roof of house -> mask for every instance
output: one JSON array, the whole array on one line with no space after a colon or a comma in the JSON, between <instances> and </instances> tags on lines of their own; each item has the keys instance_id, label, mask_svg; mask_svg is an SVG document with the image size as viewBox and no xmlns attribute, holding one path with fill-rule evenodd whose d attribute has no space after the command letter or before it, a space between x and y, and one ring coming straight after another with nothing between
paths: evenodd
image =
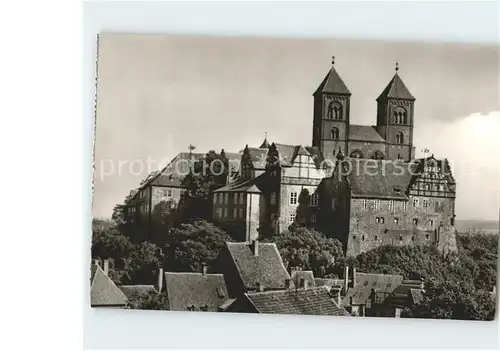
<instances>
[{"instance_id":1,"label":"roof of house","mask_svg":"<svg viewBox=\"0 0 500 351\"><path fill-rule=\"evenodd\" d=\"M115 284L102 269L100 266L93 264L91 267L91 307L101 307L124 306L127 304L127 298L125 295Z\"/></svg>"},{"instance_id":2,"label":"roof of house","mask_svg":"<svg viewBox=\"0 0 500 351\"><path fill-rule=\"evenodd\" d=\"M351 124L349 127L349 140L363 141L374 142L385 142L384 138L379 134L374 126L356 125Z\"/></svg>"},{"instance_id":3,"label":"roof of house","mask_svg":"<svg viewBox=\"0 0 500 351\"><path fill-rule=\"evenodd\" d=\"M403 280L401 284L390 294L384 302L385 305L399 308L410 307L411 305L420 303L423 297L422 292L421 285L421 281L413 280Z\"/></svg>"},{"instance_id":4,"label":"roof of house","mask_svg":"<svg viewBox=\"0 0 500 351\"><path fill-rule=\"evenodd\" d=\"M377 99L378 100L384 98L392 98L399 99L416 100L409 91L403 82L397 72Z\"/></svg>"},{"instance_id":5,"label":"roof of house","mask_svg":"<svg viewBox=\"0 0 500 351\"><path fill-rule=\"evenodd\" d=\"M151 292L158 292L154 286L152 285L122 285L118 287L120 288L120 290L124 293L127 298L129 299L134 296L141 296L146 295Z\"/></svg>"},{"instance_id":6,"label":"roof of house","mask_svg":"<svg viewBox=\"0 0 500 351\"><path fill-rule=\"evenodd\" d=\"M317 285L316 284L313 272L311 271L296 270L292 270L291 275L291 281L296 287L300 287L300 280L303 279L306 281L309 287L313 287Z\"/></svg>"},{"instance_id":7,"label":"roof of house","mask_svg":"<svg viewBox=\"0 0 500 351\"><path fill-rule=\"evenodd\" d=\"M204 308L208 311L217 311L221 305L228 300L228 293L224 278L222 274L207 274L187 272L178 273L172 272L165 272L165 287L168 297L170 310L179 311L185 311L194 306L194 310L203 310Z\"/></svg>"},{"instance_id":8,"label":"roof of house","mask_svg":"<svg viewBox=\"0 0 500 351\"><path fill-rule=\"evenodd\" d=\"M378 302L382 302L403 282L403 276L399 275L356 273L356 284L354 288L349 288L343 298L344 305L349 305L351 302L351 297L353 305L368 303L373 289L376 295Z\"/></svg>"},{"instance_id":9,"label":"roof of house","mask_svg":"<svg viewBox=\"0 0 500 351\"><path fill-rule=\"evenodd\" d=\"M259 194L262 192L256 184L257 180L260 176L255 178L249 179L236 179L235 181L215 190L214 193L225 192L238 192L255 193Z\"/></svg>"},{"instance_id":10,"label":"roof of house","mask_svg":"<svg viewBox=\"0 0 500 351\"><path fill-rule=\"evenodd\" d=\"M268 152L268 148L258 148L248 147L249 155L250 155L250 159L253 165L254 169L265 169L266 161L266 157Z\"/></svg>"},{"instance_id":11,"label":"roof of house","mask_svg":"<svg viewBox=\"0 0 500 351\"><path fill-rule=\"evenodd\" d=\"M270 147L270 143L267 141L267 137L266 137L263 142L259 147L260 148L268 148Z\"/></svg>"},{"instance_id":12,"label":"roof of house","mask_svg":"<svg viewBox=\"0 0 500 351\"><path fill-rule=\"evenodd\" d=\"M251 243L245 242L226 242L226 246L235 265L239 275L247 290L257 289L257 282L265 289L285 289L285 280L291 279L284 265L281 257L275 243L258 243L258 254L256 257L252 250Z\"/></svg>"},{"instance_id":13,"label":"roof of house","mask_svg":"<svg viewBox=\"0 0 500 351\"><path fill-rule=\"evenodd\" d=\"M323 80L313 95L320 93L328 93L341 94L350 95L351 94L349 90L346 85L333 66L332 67Z\"/></svg>"},{"instance_id":14,"label":"roof of house","mask_svg":"<svg viewBox=\"0 0 500 351\"><path fill-rule=\"evenodd\" d=\"M346 310L335 302L330 296L326 287L314 287L305 289L294 289L274 291L247 293L245 295L259 313L282 314L322 315L341 316L349 316Z\"/></svg>"},{"instance_id":15,"label":"roof of house","mask_svg":"<svg viewBox=\"0 0 500 351\"><path fill-rule=\"evenodd\" d=\"M413 177L412 170L414 166L412 164L401 161L393 161L366 159L356 159L348 158L341 161L345 163L348 162L351 170L347 175L347 177L353 197L372 198L381 198L408 199L406 192Z\"/></svg>"}]
</instances>

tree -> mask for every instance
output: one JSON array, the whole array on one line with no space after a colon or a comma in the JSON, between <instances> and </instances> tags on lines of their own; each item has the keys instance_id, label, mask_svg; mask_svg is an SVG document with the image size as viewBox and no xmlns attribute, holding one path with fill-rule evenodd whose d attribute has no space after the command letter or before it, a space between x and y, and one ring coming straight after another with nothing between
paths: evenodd
<instances>
[{"instance_id":1,"label":"tree","mask_svg":"<svg viewBox=\"0 0 500 351\"><path fill-rule=\"evenodd\" d=\"M328 238L323 234L317 231L303 227L298 227L286 231L279 235L273 237L272 239L276 244L283 260L287 266L292 267L298 266L306 270L312 270L316 277L324 277L326 274L331 273L335 262L344 259L342 245L337 239Z\"/></svg>"},{"instance_id":2,"label":"tree","mask_svg":"<svg viewBox=\"0 0 500 351\"><path fill-rule=\"evenodd\" d=\"M165 245L165 238L168 234L171 228L178 225L180 215L179 210L174 200L170 200L166 201L162 201L155 205L152 212L151 217L151 235L153 242L161 246Z\"/></svg>"},{"instance_id":3,"label":"tree","mask_svg":"<svg viewBox=\"0 0 500 351\"><path fill-rule=\"evenodd\" d=\"M404 312L407 317L420 318L454 319L467 320L493 320L495 313L495 300L486 290L476 290L473 285L466 281L461 281L453 278L443 281L430 279L426 284L423 301L412 309Z\"/></svg>"},{"instance_id":4,"label":"tree","mask_svg":"<svg viewBox=\"0 0 500 351\"><path fill-rule=\"evenodd\" d=\"M171 271L181 271L200 272L203 264L209 265L213 263L220 251L224 246L226 241L232 241L227 233L213 224L204 220L197 220L192 223L185 223L180 225L180 227L171 229L168 235L165 247L166 259L166 267Z\"/></svg>"},{"instance_id":5,"label":"tree","mask_svg":"<svg viewBox=\"0 0 500 351\"><path fill-rule=\"evenodd\" d=\"M128 300L128 309L154 310L169 310L169 304L168 297L166 293L160 293L153 291L143 294L133 294Z\"/></svg>"},{"instance_id":6,"label":"tree","mask_svg":"<svg viewBox=\"0 0 500 351\"><path fill-rule=\"evenodd\" d=\"M132 245L128 238L123 235L114 227L103 227L99 229L95 228L93 231L92 240L92 257L106 259L111 258L116 260L118 259L122 259L127 256L132 246Z\"/></svg>"},{"instance_id":7,"label":"tree","mask_svg":"<svg viewBox=\"0 0 500 351\"><path fill-rule=\"evenodd\" d=\"M125 261L126 262L125 271L124 283L129 284L150 284L155 282L157 278L155 272L164 260L165 257L161 248L154 244L149 242L144 242L133 247Z\"/></svg>"},{"instance_id":8,"label":"tree","mask_svg":"<svg viewBox=\"0 0 500 351\"><path fill-rule=\"evenodd\" d=\"M223 150L218 154L212 150L206 154L204 158L196 162L193 166L193 170L183 178L182 184L187 190L186 196L182 200L183 218L194 218L211 219L211 208L212 203L210 198L213 191L225 185L228 173L228 161Z\"/></svg>"}]
</instances>

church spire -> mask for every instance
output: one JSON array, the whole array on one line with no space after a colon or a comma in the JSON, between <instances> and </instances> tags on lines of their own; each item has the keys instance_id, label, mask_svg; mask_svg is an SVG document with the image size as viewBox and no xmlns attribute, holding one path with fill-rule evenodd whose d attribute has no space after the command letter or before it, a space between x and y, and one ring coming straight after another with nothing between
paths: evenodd
<instances>
[{"instance_id":1,"label":"church spire","mask_svg":"<svg viewBox=\"0 0 500 351\"><path fill-rule=\"evenodd\" d=\"M259 147L260 148L269 148L270 146L270 145L267 139L267 132L265 132L265 138L263 142Z\"/></svg>"},{"instance_id":2,"label":"church spire","mask_svg":"<svg viewBox=\"0 0 500 351\"><path fill-rule=\"evenodd\" d=\"M315 92L314 95L321 93L339 94L346 95L352 95L344 82L335 69L334 65L335 63L335 56L332 56L332 66L330 70L321 83Z\"/></svg>"},{"instance_id":3,"label":"church spire","mask_svg":"<svg viewBox=\"0 0 500 351\"><path fill-rule=\"evenodd\" d=\"M398 73L399 69L399 64L400 63L396 62L395 69L395 74L386 87L377 99L377 101L383 99L394 99L415 100L415 99L406 86L403 82Z\"/></svg>"}]
</instances>

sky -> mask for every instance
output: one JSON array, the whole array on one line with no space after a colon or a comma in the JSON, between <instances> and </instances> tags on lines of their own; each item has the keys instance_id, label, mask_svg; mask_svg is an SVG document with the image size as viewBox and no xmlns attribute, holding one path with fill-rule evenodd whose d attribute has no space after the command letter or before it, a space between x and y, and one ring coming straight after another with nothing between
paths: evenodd
<instances>
[{"instance_id":1,"label":"sky","mask_svg":"<svg viewBox=\"0 0 500 351\"><path fill-rule=\"evenodd\" d=\"M351 92L350 120L352 124L374 125L376 121L376 99L394 75L395 62L399 63L399 75L415 98L415 118L414 143L418 157L423 155L422 150L426 148L438 158L448 158L457 181L456 219L499 220L500 149L499 52L496 46L347 40L229 37L213 37L101 34L99 41L96 117L93 213L95 217L110 217L113 208L152 171L160 169L178 153L187 150L190 143L196 146L196 152L206 152L213 149L237 152L246 146L259 146L267 132L270 142L310 145L312 140L313 93L331 67L331 57L335 55L335 67Z\"/></svg>"}]
</instances>

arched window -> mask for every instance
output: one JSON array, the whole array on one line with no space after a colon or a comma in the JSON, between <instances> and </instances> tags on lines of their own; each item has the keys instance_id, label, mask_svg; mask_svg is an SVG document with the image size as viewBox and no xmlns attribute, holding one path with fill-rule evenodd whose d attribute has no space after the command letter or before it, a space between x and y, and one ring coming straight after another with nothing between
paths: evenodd
<instances>
[{"instance_id":1,"label":"arched window","mask_svg":"<svg viewBox=\"0 0 500 351\"><path fill-rule=\"evenodd\" d=\"M363 158L363 153L359 150L355 150L351 152L350 157L353 158Z\"/></svg>"},{"instance_id":2,"label":"arched window","mask_svg":"<svg viewBox=\"0 0 500 351\"><path fill-rule=\"evenodd\" d=\"M407 115L406 111L403 107L397 106L399 107L395 107L393 111L393 123L396 124L407 124Z\"/></svg>"},{"instance_id":3,"label":"arched window","mask_svg":"<svg viewBox=\"0 0 500 351\"><path fill-rule=\"evenodd\" d=\"M404 136L402 132L398 132L396 135L396 143L399 144L403 144L404 142Z\"/></svg>"},{"instance_id":4,"label":"arched window","mask_svg":"<svg viewBox=\"0 0 500 351\"><path fill-rule=\"evenodd\" d=\"M339 129L335 127L334 126L331 130L331 138L334 139L339 139Z\"/></svg>"},{"instance_id":5,"label":"arched window","mask_svg":"<svg viewBox=\"0 0 500 351\"><path fill-rule=\"evenodd\" d=\"M342 105L341 103L337 101L334 101L330 103L328 109L328 118L333 119L339 120L343 119L343 110Z\"/></svg>"}]
</instances>

